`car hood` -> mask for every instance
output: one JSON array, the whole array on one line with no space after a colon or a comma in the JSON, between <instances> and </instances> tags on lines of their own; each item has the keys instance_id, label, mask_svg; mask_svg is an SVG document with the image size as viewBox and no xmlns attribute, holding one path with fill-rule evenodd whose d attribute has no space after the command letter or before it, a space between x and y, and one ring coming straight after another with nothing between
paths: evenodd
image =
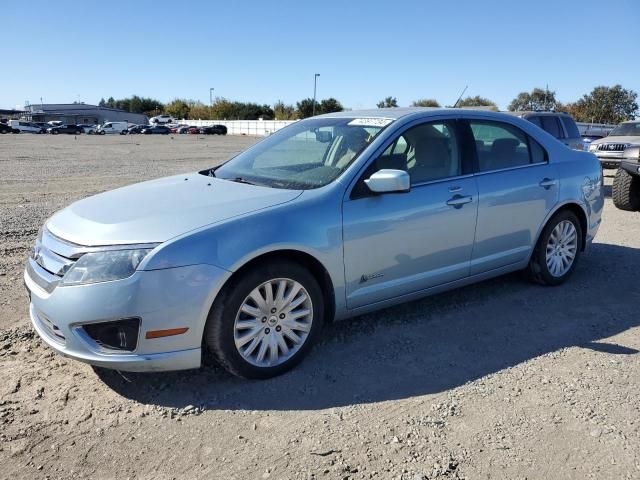
<instances>
[{"instance_id":1,"label":"car hood","mask_svg":"<svg viewBox=\"0 0 640 480\"><path fill-rule=\"evenodd\" d=\"M99 194L76 202L53 215L46 224L48 230L60 238L79 245L92 246L149 243L160 243L194 229L293 200L303 192L296 190L285 190L232 182L195 173L191 173L140 183Z\"/></svg>"},{"instance_id":2,"label":"car hood","mask_svg":"<svg viewBox=\"0 0 640 480\"><path fill-rule=\"evenodd\" d=\"M598 144L619 143L640 144L640 136L608 136L594 141L593 140L592 144Z\"/></svg>"}]
</instances>

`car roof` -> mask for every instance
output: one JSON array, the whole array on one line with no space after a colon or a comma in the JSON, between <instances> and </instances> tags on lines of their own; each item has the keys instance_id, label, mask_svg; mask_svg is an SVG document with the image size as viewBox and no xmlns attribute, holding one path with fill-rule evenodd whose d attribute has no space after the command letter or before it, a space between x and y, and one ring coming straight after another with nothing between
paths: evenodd
<instances>
[{"instance_id":1,"label":"car roof","mask_svg":"<svg viewBox=\"0 0 640 480\"><path fill-rule=\"evenodd\" d=\"M433 116L445 114L459 115L460 114L467 115L471 117L485 116L494 116L498 118L504 118L506 112L498 112L487 110L456 108L422 107L395 107L393 108L381 108L361 110L350 110L325 114L312 118L382 118L396 120L410 116L423 117Z\"/></svg>"},{"instance_id":2,"label":"car roof","mask_svg":"<svg viewBox=\"0 0 640 480\"><path fill-rule=\"evenodd\" d=\"M566 115L569 116L569 112L564 112L542 111L509 111L507 112L502 112L510 115L521 116L529 115L544 116Z\"/></svg>"}]
</instances>

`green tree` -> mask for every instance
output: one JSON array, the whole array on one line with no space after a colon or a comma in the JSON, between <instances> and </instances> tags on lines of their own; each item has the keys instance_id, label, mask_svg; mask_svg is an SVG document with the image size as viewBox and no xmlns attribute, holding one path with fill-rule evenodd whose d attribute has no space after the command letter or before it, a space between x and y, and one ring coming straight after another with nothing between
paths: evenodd
<instances>
[{"instance_id":1,"label":"green tree","mask_svg":"<svg viewBox=\"0 0 640 480\"><path fill-rule=\"evenodd\" d=\"M107 106L107 103L104 98L101 98L101 99L98 104L98 106L103 107Z\"/></svg>"},{"instance_id":2,"label":"green tree","mask_svg":"<svg viewBox=\"0 0 640 480\"><path fill-rule=\"evenodd\" d=\"M478 96L468 97L460 100L457 104L457 107L461 108L468 107L481 107L485 106L488 107L492 107L492 109L497 111L497 105L492 101L486 98Z\"/></svg>"},{"instance_id":3,"label":"green tree","mask_svg":"<svg viewBox=\"0 0 640 480\"><path fill-rule=\"evenodd\" d=\"M280 100L274 104L273 108L274 114L274 118L277 120L292 120L297 118L296 110L294 106L285 104Z\"/></svg>"},{"instance_id":4,"label":"green tree","mask_svg":"<svg viewBox=\"0 0 640 480\"><path fill-rule=\"evenodd\" d=\"M412 106L417 107L440 107L440 104L434 99L420 99L412 102Z\"/></svg>"},{"instance_id":5,"label":"green tree","mask_svg":"<svg viewBox=\"0 0 640 480\"><path fill-rule=\"evenodd\" d=\"M191 101L189 104L189 119L206 120L214 119L211 108L210 106L206 105L199 101Z\"/></svg>"},{"instance_id":6,"label":"green tree","mask_svg":"<svg viewBox=\"0 0 640 480\"><path fill-rule=\"evenodd\" d=\"M330 113L335 112L339 112L344 110L344 108L340 102L331 96L330 98L322 100L316 107L316 112L320 114Z\"/></svg>"},{"instance_id":7,"label":"green tree","mask_svg":"<svg viewBox=\"0 0 640 480\"><path fill-rule=\"evenodd\" d=\"M508 111L550 111L555 110L557 103L555 96L555 91L551 91L547 89L534 88L532 92L520 92L515 99L514 98L508 107Z\"/></svg>"},{"instance_id":8,"label":"green tree","mask_svg":"<svg viewBox=\"0 0 640 480\"><path fill-rule=\"evenodd\" d=\"M296 111L298 118L302 118L300 119L311 117L313 114L313 98L306 98L296 103ZM317 102L316 105L317 108Z\"/></svg>"},{"instance_id":9,"label":"green tree","mask_svg":"<svg viewBox=\"0 0 640 480\"><path fill-rule=\"evenodd\" d=\"M188 100L180 99L175 99L166 105L164 111L176 119L185 119L189 118L190 106Z\"/></svg>"},{"instance_id":10,"label":"green tree","mask_svg":"<svg viewBox=\"0 0 640 480\"><path fill-rule=\"evenodd\" d=\"M638 106L637 99L638 95L635 91L625 89L620 85L616 85L612 87L600 86L594 88L591 93L585 95L573 104L566 105L566 108L577 121L616 124L626 120L634 119L638 112Z\"/></svg>"},{"instance_id":11,"label":"green tree","mask_svg":"<svg viewBox=\"0 0 640 480\"><path fill-rule=\"evenodd\" d=\"M377 107L380 108L388 108L397 107L398 105L396 97L393 97L389 96L377 103Z\"/></svg>"}]
</instances>

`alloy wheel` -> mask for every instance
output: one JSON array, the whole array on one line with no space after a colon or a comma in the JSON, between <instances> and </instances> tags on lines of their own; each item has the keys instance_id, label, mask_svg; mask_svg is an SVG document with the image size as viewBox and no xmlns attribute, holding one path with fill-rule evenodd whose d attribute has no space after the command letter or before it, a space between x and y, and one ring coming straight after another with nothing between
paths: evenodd
<instances>
[{"instance_id":1,"label":"alloy wheel","mask_svg":"<svg viewBox=\"0 0 640 480\"><path fill-rule=\"evenodd\" d=\"M272 367L282 364L295 355L305 343L310 333L313 320L313 307L311 297L302 284L289 278L275 278L267 281L252 290L242 303L236 315L234 326L234 339L236 348L245 361L257 367Z\"/></svg>"},{"instance_id":2,"label":"alloy wheel","mask_svg":"<svg viewBox=\"0 0 640 480\"><path fill-rule=\"evenodd\" d=\"M557 224L549 237L546 248L546 263L550 274L556 278L565 275L571 268L577 255L578 241L577 230L572 222L568 220L563 220Z\"/></svg>"}]
</instances>

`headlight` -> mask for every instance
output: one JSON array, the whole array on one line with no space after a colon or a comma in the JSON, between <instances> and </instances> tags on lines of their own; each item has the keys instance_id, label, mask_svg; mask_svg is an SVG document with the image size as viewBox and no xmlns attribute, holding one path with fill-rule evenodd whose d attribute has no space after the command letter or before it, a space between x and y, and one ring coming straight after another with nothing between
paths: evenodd
<instances>
[{"instance_id":1,"label":"headlight","mask_svg":"<svg viewBox=\"0 0 640 480\"><path fill-rule=\"evenodd\" d=\"M81 256L79 260L66 272L61 282L61 285L78 285L109 281L127 278L135 272L138 266L145 257L152 249L117 250L87 253Z\"/></svg>"},{"instance_id":2,"label":"headlight","mask_svg":"<svg viewBox=\"0 0 640 480\"><path fill-rule=\"evenodd\" d=\"M591 143L588 148L589 152L597 151L598 145L596 144Z\"/></svg>"}]
</instances>

